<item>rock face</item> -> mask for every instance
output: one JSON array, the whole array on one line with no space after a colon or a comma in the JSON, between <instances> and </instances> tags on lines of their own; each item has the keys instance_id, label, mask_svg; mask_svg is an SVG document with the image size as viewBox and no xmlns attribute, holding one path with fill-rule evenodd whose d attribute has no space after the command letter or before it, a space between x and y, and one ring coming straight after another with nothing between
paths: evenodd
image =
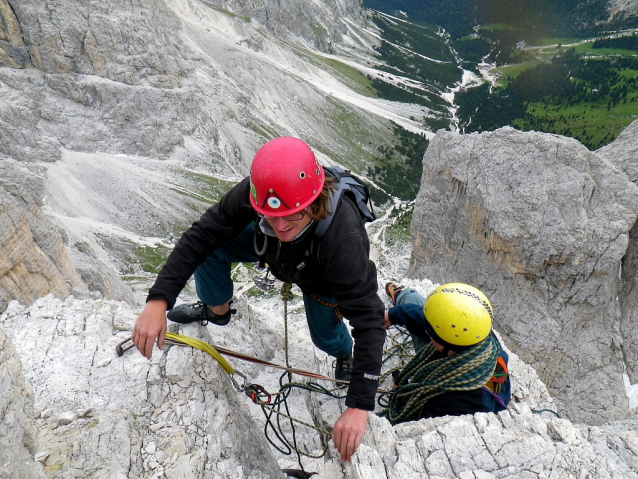
<instances>
[{"instance_id":1,"label":"rock face","mask_svg":"<svg viewBox=\"0 0 638 479\"><path fill-rule=\"evenodd\" d=\"M271 478L279 475L277 464L261 436L260 428L253 424L238 395L226 396L233 388L227 375L202 353L196 354L189 348L172 347L166 356L157 352L151 364L134 350L121 358L115 355L115 345L127 337L123 329L131 329L136 316L124 303L76 300L71 296L65 303L50 296L35 303L32 314L13 303L3 321L23 360L26 382L35 386L35 414L25 407L31 425L36 420L38 448L34 453L41 461L48 478L72 478L221 477ZM13 448L6 453L13 462L19 457ZM20 364L14 353L13 362ZM31 314L38 319L31 323Z\"/></svg>"},{"instance_id":2,"label":"rock face","mask_svg":"<svg viewBox=\"0 0 638 479\"><path fill-rule=\"evenodd\" d=\"M179 22L163 2L156 0L149 2L134 1L124 9L107 3L67 2L46 5L41 2L2 0L0 11L6 41L0 45L5 61L0 65L24 68L21 72L0 69L0 96L3 100L0 108L1 142L0 154L27 161L53 161L59 158L60 147L86 151L89 143L95 149L106 151L136 149L138 154L166 156L181 139L181 133L194 131L192 122L175 121L165 128L153 120L151 103L157 103L157 108L166 108L170 104L188 103L188 97L175 101L184 72L175 42L168 34L179 26ZM137 122L152 124L156 135L139 135L140 131L130 127Z\"/></svg>"},{"instance_id":3,"label":"rock face","mask_svg":"<svg viewBox=\"0 0 638 479\"><path fill-rule=\"evenodd\" d=\"M39 198L31 196L19 182L13 182L12 170L5 164L0 167L1 176L0 183L0 257L0 311L4 310L10 301L16 299L26 304L50 293L63 297L68 296L75 288L79 291L86 290L82 281L76 272L65 248L62 237L50 219L42 212ZM38 183L37 177L23 173L19 175L27 184L30 179Z\"/></svg>"},{"instance_id":4,"label":"rock face","mask_svg":"<svg viewBox=\"0 0 638 479\"><path fill-rule=\"evenodd\" d=\"M638 342L638 332L635 326L638 322L638 311L635 305L638 303L638 224L634 224L629 233L629 243L626 254L623 258L620 271L621 287L618 298L620 308L619 321L620 334L622 338L622 346L623 356L629 377L632 383L638 382L638 357L635 346ZM629 178L634 184L638 184L638 166L635 161L638 154L638 122L634 122L622 132L614 142L598 150L598 153L627 174Z\"/></svg>"},{"instance_id":5,"label":"rock face","mask_svg":"<svg viewBox=\"0 0 638 479\"><path fill-rule=\"evenodd\" d=\"M280 33L285 30L312 43L315 47L327 52L333 52L333 46L342 40L342 36L347 30L347 22L365 22L362 8L363 0L330 0L319 2L301 2L294 0L273 1L269 0L244 1L230 0L213 0L209 3L256 19L273 32Z\"/></svg>"},{"instance_id":6,"label":"rock face","mask_svg":"<svg viewBox=\"0 0 638 479\"><path fill-rule=\"evenodd\" d=\"M34 461L37 434L33 418L33 392L24 383L22 365L10 340L6 335L4 330L0 328L0 384L1 388L0 399L0 409L3 413L0 419L0 477L19 479L36 479L45 477L41 466Z\"/></svg>"},{"instance_id":7,"label":"rock face","mask_svg":"<svg viewBox=\"0 0 638 479\"><path fill-rule=\"evenodd\" d=\"M85 243L86 237L81 241L75 240L71 245L67 232L56 224L46 213L43 198L47 193L42 176L33 172L17 161L3 160L0 164L0 311L4 311L11 300L18 300L27 305L40 297L50 294L63 298L73 294L82 298L91 294L111 299L117 298L133 302L131 291L122 283L115 268L97 258L95 250Z\"/></svg>"},{"instance_id":8,"label":"rock face","mask_svg":"<svg viewBox=\"0 0 638 479\"><path fill-rule=\"evenodd\" d=\"M558 402L560 413L572 419L592 424L625 417L628 413L627 400L621 378L623 361L636 365L635 335L619 310L631 293L623 289L619 274L623 258L635 256L630 236L638 211L638 187L601 154L592 153L574 140L548 134L519 132L511 128L504 128L490 133L462 135L439 131L424 156L424 173L412 223L413 250L409 275L438 282L461 281L476 285L490 297L496 309L495 326L522 358L536 369Z\"/></svg>"},{"instance_id":9,"label":"rock face","mask_svg":"<svg viewBox=\"0 0 638 479\"><path fill-rule=\"evenodd\" d=\"M37 300L28 310L14 301L0 318L0 406L8 412L0 421L0 474L4 477L31 479L104 478L133 479L282 478L281 468L299 468L295 458L271 449L264 435L265 418L260 408L233 387L228 376L208 354L186 347L166 346L164 352L155 349L151 362L132 349L119 358L114 351L115 345L127 338L137 314L125 303L102 300L56 299L50 296ZM391 426L386 419L371 414L362 444L350 464L341 464L336 451L329 446L326 456L319 459L301 458L305 469L319 479L392 479L426 477L452 478L555 477L638 478L638 437L635 419L597 427L574 424L555 415L555 404L532 368L510 353L513 401L504 413L430 419ZM253 296L237 300L239 311L230 327L187 325L173 331L284 365L281 300ZM311 346L299 293L290 306L289 323L291 366L330 375L331 360ZM288 401L291 416L325 430L332 425L343 409L343 400L318 393L292 391ZM249 384L257 383L276 393L281 371L227 357L232 366L246 375ZM304 452L319 456L324 447L317 430L297 426L297 446ZM425 291L432 288L431 282L407 284Z\"/></svg>"},{"instance_id":10,"label":"rock face","mask_svg":"<svg viewBox=\"0 0 638 479\"><path fill-rule=\"evenodd\" d=\"M610 17L610 20L615 19L616 16L620 17L624 16L629 17L638 13L638 1L634 0L608 0L608 9Z\"/></svg>"}]
</instances>

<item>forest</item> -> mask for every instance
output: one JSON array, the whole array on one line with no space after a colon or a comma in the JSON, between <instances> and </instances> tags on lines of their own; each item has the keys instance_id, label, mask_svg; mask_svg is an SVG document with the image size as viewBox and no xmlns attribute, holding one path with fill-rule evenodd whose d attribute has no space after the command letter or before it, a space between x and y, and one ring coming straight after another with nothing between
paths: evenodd
<instances>
[{"instance_id":1,"label":"forest","mask_svg":"<svg viewBox=\"0 0 638 479\"><path fill-rule=\"evenodd\" d=\"M617 15L609 20L608 0L466 0L462 2L446 0L363 0L366 7L395 15L405 15L410 21L441 26L449 33L457 51L467 67L485 57L499 65L524 62L529 58L525 51L517 47L521 40L528 44L538 44L545 38L585 38L602 35L606 31L638 27L638 16Z\"/></svg>"},{"instance_id":2,"label":"forest","mask_svg":"<svg viewBox=\"0 0 638 479\"><path fill-rule=\"evenodd\" d=\"M638 59L634 57L602 58L590 58L578 54L572 48L533 68L528 69L511 79L506 87L491 90L489 83L457 94L459 125L463 131L490 131L509 124L521 130L532 130L556 133L576 138L590 149L596 149L613 140L620 131L635 117L638 110ZM621 119L623 115L628 117L625 122Z\"/></svg>"},{"instance_id":3,"label":"forest","mask_svg":"<svg viewBox=\"0 0 638 479\"><path fill-rule=\"evenodd\" d=\"M633 35L630 35L618 37L609 37L598 39L593 42L592 48L597 49L607 48L627 50L638 52L638 34L634 33Z\"/></svg>"},{"instance_id":4,"label":"forest","mask_svg":"<svg viewBox=\"0 0 638 479\"><path fill-rule=\"evenodd\" d=\"M449 0L364 0L364 6L395 15L399 11L405 12L411 20L418 20L431 24L443 26L455 39L472 34L476 25L507 24L520 33L519 38L527 38L532 41L543 36L576 36L589 35L608 19L607 0L482 0L466 0L462 2ZM637 20L619 17L615 23L626 25ZM615 28L616 25L607 24L605 28Z\"/></svg>"},{"instance_id":5,"label":"forest","mask_svg":"<svg viewBox=\"0 0 638 479\"><path fill-rule=\"evenodd\" d=\"M423 154L428 145L428 140L422 135L409 132L395 124L394 131L396 140L394 145L383 146L379 149L377 162L371 166L367 174L373 181L387 191L391 191L393 195L403 200L413 200L418 193L419 183L413 180L421 177ZM374 188L370 188L371 196L375 204L383 204L388 198L386 194Z\"/></svg>"},{"instance_id":6,"label":"forest","mask_svg":"<svg viewBox=\"0 0 638 479\"><path fill-rule=\"evenodd\" d=\"M377 10L444 27L464 69L478 72L477 65L483 61L501 67L495 82L459 92L455 97L459 129L466 132L489 131L508 125L523 130L533 130L560 134L575 138L591 149L596 149L612 141L630 123L638 117L638 60L638 34L606 33L616 29L637 28L638 17L617 16L610 22L606 0L565 0L558 2L547 0L469 0L462 2L447 0L365 0L363 5ZM425 102L413 92L394 92L395 100ZM379 83L374 86L380 90L385 87Z\"/></svg>"}]
</instances>

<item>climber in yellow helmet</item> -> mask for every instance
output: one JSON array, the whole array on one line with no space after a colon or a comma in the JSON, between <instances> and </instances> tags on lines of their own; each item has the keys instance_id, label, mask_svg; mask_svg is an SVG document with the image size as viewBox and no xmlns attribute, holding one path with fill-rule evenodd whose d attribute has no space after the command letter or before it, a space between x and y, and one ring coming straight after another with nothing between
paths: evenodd
<instances>
[{"instance_id":1,"label":"climber in yellow helmet","mask_svg":"<svg viewBox=\"0 0 638 479\"><path fill-rule=\"evenodd\" d=\"M385 314L384 327L388 329L392 325L404 325L412 335L416 355L395 377L395 393L391 398L387 415L392 424L424 418L452 415L473 414L479 412L497 412L505 410L511 399L511 385L507 370L508 358L492 331L493 309L487 297L475 287L461 283L448 283L436 288L425 299L414 289L388 283L385 288L393 306Z\"/></svg>"}]
</instances>

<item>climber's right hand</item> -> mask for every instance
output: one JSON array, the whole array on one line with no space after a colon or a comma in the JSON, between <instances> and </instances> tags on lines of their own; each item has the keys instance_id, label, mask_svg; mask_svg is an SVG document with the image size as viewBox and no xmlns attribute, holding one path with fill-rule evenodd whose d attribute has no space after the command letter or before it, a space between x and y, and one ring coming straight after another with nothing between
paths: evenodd
<instances>
[{"instance_id":1,"label":"climber's right hand","mask_svg":"<svg viewBox=\"0 0 638 479\"><path fill-rule=\"evenodd\" d=\"M153 347L156 337L159 350L162 350L164 342L167 325L166 314L168 303L162 299L152 299L147 302L143 310L137 320L133 329L131 339L141 354L151 360Z\"/></svg>"},{"instance_id":2,"label":"climber's right hand","mask_svg":"<svg viewBox=\"0 0 638 479\"><path fill-rule=\"evenodd\" d=\"M387 329L391 327L392 325L392 323L390 322L388 310L386 310L384 314L384 320L383 325L382 325L384 329Z\"/></svg>"}]
</instances>

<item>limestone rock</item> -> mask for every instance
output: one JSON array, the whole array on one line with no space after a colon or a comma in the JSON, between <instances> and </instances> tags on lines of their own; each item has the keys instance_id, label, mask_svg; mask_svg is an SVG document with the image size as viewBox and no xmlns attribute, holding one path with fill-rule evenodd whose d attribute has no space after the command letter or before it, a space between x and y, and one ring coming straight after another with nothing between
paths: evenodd
<instances>
[{"instance_id":1,"label":"limestone rock","mask_svg":"<svg viewBox=\"0 0 638 479\"><path fill-rule=\"evenodd\" d=\"M438 282L461 281L475 285L488 294L496 310L495 327L518 354L537 371L558 403L560 413L572 419L592 424L625 417L628 413L627 399L622 382L622 360L635 364L635 335L624 334L618 305L623 303L619 270L624 257L631 254L630 233L638 212L638 187L600 154L590 152L577 141L559 136L504 128L490 133L463 135L439 131L425 154L422 184L415 206L412 226L413 250L409 275Z\"/></svg>"},{"instance_id":2,"label":"limestone rock","mask_svg":"<svg viewBox=\"0 0 638 479\"><path fill-rule=\"evenodd\" d=\"M257 479L278 477L279 469L267 445L260 436L261 430L252 421L241 396L228 393L234 390L227 375L204 353L195 354L190 348L172 347L165 356L156 350L153 361L149 362L134 350L121 357L115 355L115 345L128 336L122 329L131 329L136 317L126 303L104 301L80 300L70 297L64 302L49 296L39 300L28 310L13 302L0 320L0 327L7 331L23 362L27 383L32 385L37 403L45 402L53 411L53 416L36 418L38 445L33 451L42 461L49 479L70 477L127 478L173 477L243 477ZM14 447L6 453L12 462L18 458ZM163 428L152 428L159 423L166 423ZM78 414L89 409L91 414ZM104 358L112 358L107 365ZM13 433L19 432L13 424Z\"/></svg>"},{"instance_id":3,"label":"limestone rock","mask_svg":"<svg viewBox=\"0 0 638 479\"><path fill-rule=\"evenodd\" d=\"M49 218L44 215L25 190L14 184L7 182L3 177L0 181L0 260L0 312L5 309L9 301L17 299L27 304L38 298L51 293L65 298L76 288L81 290L83 283L75 271L65 249L61 236Z\"/></svg>"},{"instance_id":4,"label":"limestone rock","mask_svg":"<svg viewBox=\"0 0 638 479\"><path fill-rule=\"evenodd\" d=\"M49 479L80 477L135 479L182 478L279 478L283 468L299 468L294 459L271 448L264 435L264 416L260 408L232 386L228 375L206 354L186 347L166 346L164 353L156 349L150 362L134 350L115 356L114 345L126 339L137 314L125 303L101 300L57 299L49 295L26 308L13 301L0 319L0 378L24 376L24 383L13 381L0 397L25 425L31 423L31 451L15 446L22 431L13 417L3 419L9 442L0 451L0 468L7 464L32 469L37 473L7 477L45 478L34 458L41 462ZM306 471L315 472L318 479L393 479L418 477L469 478L527 477L532 478L557 477L638 478L638 437L635 418L598 427L576 424L556 415L554 402L532 368L510 351L513 402L503 413L429 419L392 426L387 420L371 413L365 438L350 464L342 464L330 442L326 456L319 459L302 458ZM173 331L280 364L284 363L280 300L240 297L232 328L196 325L170 326ZM313 347L309 339L300 295L290 305L289 329L292 366L330 375L331 361ZM322 428L331 426L344 408L343 400L317 393L300 392L289 396L290 415ZM282 371L228 358L234 369L274 393ZM304 451L318 455L323 448L318 431L297 426L297 445ZM22 407L22 391L28 386L34 391ZM57 419L65 412L75 419L67 424ZM29 422L34 402L42 412Z\"/></svg>"},{"instance_id":5,"label":"limestone rock","mask_svg":"<svg viewBox=\"0 0 638 479\"><path fill-rule=\"evenodd\" d=\"M33 406L33 394L30 388L25 385L20 359L4 331L0 326L0 409L3 413L0 417L0 477L19 479L36 479L45 477L43 469L34 459L34 454L37 448L37 433L32 416Z\"/></svg>"},{"instance_id":6,"label":"limestone rock","mask_svg":"<svg viewBox=\"0 0 638 479\"><path fill-rule=\"evenodd\" d=\"M300 2L296 0L273 1L269 0L246 1L236 0L212 0L212 4L255 19L265 25L268 29L281 35L285 31L293 34L292 40L300 37L312 43L316 48L328 52L334 52L333 48L342 40L342 36L347 30L347 23L345 19L361 23L365 22L362 0L329 0L321 2Z\"/></svg>"},{"instance_id":7,"label":"limestone rock","mask_svg":"<svg viewBox=\"0 0 638 479\"><path fill-rule=\"evenodd\" d=\"M638 354L635 347L638 342L638 331L635 326L638 321L638 308L634 305L638 304L638 286L636 282L638 277L638 225L634 224L629 233L629 244L625 255L622 260L620 271L621 281L621 289L618 297L620 322L619 327L622 340L621 346L629 380L633 383L638 383ZM635 121L622 132L615 141L596 151L602 156L627 174L634 184L638 184L638 166L636 160L638 153L638 121Z\"/></svg>"},{"instance_id":8,"label":"limestone rock","mask_svg":"<svg viewBox=\"0 0 638 479\"><path fill-rule=\"evenodd\" d=\"M15 299L27 304L50 293L64 299L71 294L82 297L88 296L91 292L105 298L133 301L130 290L124 285L117 272L108 262L101 261L94 248L87 243L87 237L80 239L71 236L68 231L55 225L48 214L44 202L48 194L41 174L16 161L6 160L0 162L0 263L0 311L4 310L9 302Z\"/></svg>"}]
</instances>

